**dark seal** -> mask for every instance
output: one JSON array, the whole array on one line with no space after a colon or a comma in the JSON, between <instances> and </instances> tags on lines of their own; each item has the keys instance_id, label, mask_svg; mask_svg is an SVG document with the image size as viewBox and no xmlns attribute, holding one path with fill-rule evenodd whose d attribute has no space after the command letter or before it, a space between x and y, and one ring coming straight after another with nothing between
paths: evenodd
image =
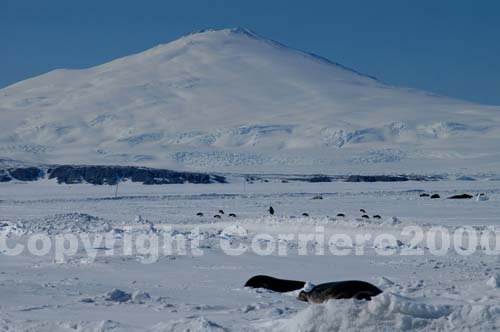
<instances>
[{"instance_id":1,"label":"dark seal","mask_svg":"<svg viewBox=\"0 0 500 332\"><path fill-rule=\"evenodd\" d=\"M277 292L288 292L298 290L303 288L306 282L300 281L290 280L273 278L273 277L263 275L259 275L251 278L245 283L244 287L258 288L262 288L270 290Z\"/></svg>"},{"instance_id":2,"label":"dark seal","mask_svg":"<svg viewBox=\"0 0 500 332\"><path fill-rule=\"evenodd\" d=\"M447 198L449 199L469 199L473 198L473 196L468 194L458 194L460 195L456 195L449 197Z\"/></svg>"},{"instance_id":3,"label":"dark seal","mask_svg":"<svg viewBox=\"0 0 500 332\"><path fill-rule=\"evenodd\" d=\"M311 289L309 292L301 291L298 297L299 300L314 303L322 303L331 299L350 299L352 298L360 300L369 300L373 297L383 292L380 289L373 285L363 281L349 280L347 281L343 281L320 284Z\"/></svg>"}]
</instances>

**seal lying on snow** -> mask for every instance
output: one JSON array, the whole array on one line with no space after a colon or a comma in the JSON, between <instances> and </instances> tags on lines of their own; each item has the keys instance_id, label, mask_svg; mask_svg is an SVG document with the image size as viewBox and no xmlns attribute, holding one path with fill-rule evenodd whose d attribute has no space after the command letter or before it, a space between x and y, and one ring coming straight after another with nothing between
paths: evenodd
<instances>
[{"instance_id":1,"label":"seal lying on snow","mask_svg":"<svg viewBox=\"0 0 500 332\"><path fill-rule=\"evenodd\" d=\"M448 199L469 199L473 198L473 196L465 193L466 194L453 195L455 196L448 197Z\"/></svg>"},{"instance_id":2,"label":"seal lying on snow","mask_svg":"<svg viewBox=\"0 0 500 332\"><path fill-rule=\"evenodd\" d=\"M251 278L245 283L244 287L259 288L263 288L271 290L277 292L288 292L298 290L303 288L306 282L291 280L279 279L268 276L263 275L259 275Z\"/></svg>"},{"instance_id":3,"label":"seal lying on snow","mask_svg":"<svg viewBox=\"0 0 500 332\"><path fill-rule=\"evenodd\" d=\"M361 300L369 300L382 292L379 288L369 283L363 281L349 280L321 284L314 287L309 291L301 291L298 297L299 300L314 303L321 303L331 299L346 299L353 298ZM259 275L251 278L245 283L244 287L259 288L263 288L277 292L289 292L302 289L306 283L302 281L279 279L263 275Z\"/></svg>"},{"instance_id":4,"label":"seal lying on snow","mask_svg":"<svg viewBox=\"0 0 500 332\"><path fill-rule=\"evenodd\" d=\"M371 300L372 297L376 296L382 292L379 288L369 283L362 281L350 280L348 281L343 281L320 284L311 289L309 292L301 291L298 297L299 300L314 303L322 303L331 299L348 299L352 298L360 300Z\"/></svg>"}]
</instances>

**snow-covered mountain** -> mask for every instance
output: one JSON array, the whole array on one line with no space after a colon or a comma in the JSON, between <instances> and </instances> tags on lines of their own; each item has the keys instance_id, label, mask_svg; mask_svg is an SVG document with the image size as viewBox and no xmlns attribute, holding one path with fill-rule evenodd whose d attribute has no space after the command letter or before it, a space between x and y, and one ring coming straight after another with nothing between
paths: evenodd
<instances>
[{"instance_id":1,"label":"snow-covered mountain","mask_svg":"<svg viewBox=\"0 0 500 332\"><path fill-rule=\"evenodd\" d=\"M0 89L0 156L32 162L71 164L122 164L212 171L337 173L423 172L500 171L500 107L478 105L412 89L393 87L320 57L293 49L261 37L250 31L239 29L207 30L191 34L169 43L95 67L81 70L58 70Z\"/></svg>"}]
</instances>

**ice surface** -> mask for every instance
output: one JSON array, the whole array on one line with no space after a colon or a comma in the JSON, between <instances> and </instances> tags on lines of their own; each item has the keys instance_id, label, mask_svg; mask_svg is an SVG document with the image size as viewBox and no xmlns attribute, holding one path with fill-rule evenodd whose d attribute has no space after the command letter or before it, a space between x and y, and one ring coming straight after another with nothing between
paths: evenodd
<instances>
[{"instance_id":1,"label":"ice surface","mask_svg":"<svg viewBox=\"0 0 500 332\"><path fill-rule=\"evenodd\" d=\"M498 202L500 198L500 181L457 181L376 183L285 183L275 180L270 182L199 185L162 185L153 187L129 183L121 184L119 197L114 199L114 187L85 185L61 186L49 181L25 184L5 183L0 186L0 236L8 235L7 245L24 244L32 233L47 234L52 241L59 235L92 236L104 232L117 241L114 255L106 244L91 246L94 260L82 248L63 262L56 261L52 255L36 256L25 253L18 256L0 255L0 331L93 331L353 331L490 331L500 324L500 288L496 287L500 265L497 255L478 250L471 255L459 255L453 250L439 256L430 254L423 243L413 248L410 237L401 233L405 226L421 226L425 230L438 226L451 233L463 226L470 226L480 232L499 227ZM340 233L352 236L367 234L393 234L401 244L394 245L395 254L387 257L377 254L373 241L359 242L338 249L363 250L363 255L335 256L327 252L323 255L314 255L316 244L309 243L307 255L298 255L297 240L283 240L288 255L281 255L276 251L264 256L249 252L236 257L225 254L220 245L222 239L249 246L253 236L264 232L271 235L316 231L321 226L327 236ZM350 300L332 301L319 305L298 301L296 292L281 294L263 290L252 290L242 287L248 278L260 274L309 282L306 287L325 282L351 279L364 280L379 286L385 292L370 302ZM165 234L185 235L188 242L200 240L203 256L174 254L162 255L155 259L140 253L126 255L120 249L123 236ZM489 201L433 199L419 196L421 192L439 193L443 198L463 191L489 194ZM359 218L361 207L371 214L381 214L381 220ZM221 209L226 212L222 219L214 220L211 216ZM267 214L269 203L276 209L275 217ZM423 250L423 255L405 255L415 250ZM343 212L347 217L336 219L337 212ZM198 211L205 212L205 217L195 216ZM246 233L234 234L237 229L244 229ZM299 217L306 210L311 217ZM233 211L239 218L227 217ZM311 198L322 195L322 200Z\"/></svg>"}]
</instances>

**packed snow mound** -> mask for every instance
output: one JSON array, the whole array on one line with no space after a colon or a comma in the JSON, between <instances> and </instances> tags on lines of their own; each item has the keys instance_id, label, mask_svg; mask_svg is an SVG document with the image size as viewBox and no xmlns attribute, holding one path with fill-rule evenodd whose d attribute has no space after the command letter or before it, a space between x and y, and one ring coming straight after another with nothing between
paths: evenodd
<instances>
[{"instance_id":1,"label":"packed snow mound","mask_svg":"<svg viewBox=\"0 0 500 332\"><path fill-rule=\"evenodd\" d=\"M0 319L0 331L3 332L11 331L42 332L96 332L121 331L125 331L122 325L116 322L108 320L97 322L69 322L47 321L37 321L33 320L25 321L13 321L6 319Z\"/></svg>"},{"instance_id":2,"label":"packed snow mound","mask_svg":"<svg viewBox=\"0 0 500 332\"><path fill-rule=\"evenodd\" d=\"M477 194L476 196L476 200L479 201L488 201L489 199L489 198L486 194L482 193L481 194Z\"/></svg>"},{"instance_id":3,"label":"packed snow mound","mask_svg":"<svg viewBox=\"0 0 500 332\"><path fill-rule=\"evenodd\" d=\"M111 231L112 229L110 222L102 218L83 213L72 212L70 213L64 213L51 216L47 216L39 218L18 221L15 226L18 231L28 234L39 233L45 233L51 235L63 233L103 233Z\"/></svg>"},{"instance_id":4,"label":"packed snow mound","mask_svg":"<svg viewBox=\"0 0 500 332\"><path fill-rule=\"evenodd\" d=\"M477 105L410 89L396 88L320 57L290 48L244 29L203 30L148 50L94 67L80 70L58 70L0 89L0 156L28 161L79 164L126 164L197 169L240 170L294 171L313 166L318 170L338 170L343 164L348 170L351 162L395 164L411 159L428 160L435 169L435 161L484 158L490 163L498 159L498 149L494 143L500 136L500 108Z\"/></svg>"},{"instance_id":5,"label":"packed snow mound","mask_svg":"<svg viewBox=\"0 0 500 332\"><path fill-rule=\"evenodd\" d=\"M193 318L173 321L166 323L160 323L156 325L151 329L147 330L147 332L183 332L187 331L206 332L226 332L227 330L218 324L203 317Z\"/></svg>"},{"instance_id":6,"label":"packed snow mound","mask_svg":"<svg viewBox=\"0 0 500 332\"><path fill-rule=\"evenodd\" d=\"M488 331L495 330L500 323L500 305L480 305L464 304L460 305L438 304L433 304L386 293L373 298L370 302L354 300L333 300L323 304L311 306L291 318L265 324L261 327L274 331L328 332L357 331L427 331Z\"/></svg>"},{"instance_id":7,"label":"packed snow mound","mask_svg":"<svg viewBox=\"0 0 500 332\"><path fill-rule=\"evenodd\" d=\"M489 287L494 288L500 288L500 275L498 274L494 274L488 279L486 283Z\"/></svg>"}]
</instances>

